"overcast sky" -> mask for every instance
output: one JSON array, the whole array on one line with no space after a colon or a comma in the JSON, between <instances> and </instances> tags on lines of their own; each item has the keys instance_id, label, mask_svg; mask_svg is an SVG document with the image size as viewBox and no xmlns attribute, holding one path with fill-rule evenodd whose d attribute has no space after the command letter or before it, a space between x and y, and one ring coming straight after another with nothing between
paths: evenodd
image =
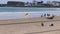
<instances>
[{"instance_id":1,"label":"overcast sky","mask_svg":"<svg viewBox=\"0 0 60 34\"><path fill-rule=\"evenodd\" d=\"M3 3L4 4L5 3L6 5L7 1L19 1L28 2L26 1L32 2L34 0L0 0L0 4ZM60 1L60 0L36 0L39 1L46 1L44 2L49 1Z\"/></svg>"}]
</instances>

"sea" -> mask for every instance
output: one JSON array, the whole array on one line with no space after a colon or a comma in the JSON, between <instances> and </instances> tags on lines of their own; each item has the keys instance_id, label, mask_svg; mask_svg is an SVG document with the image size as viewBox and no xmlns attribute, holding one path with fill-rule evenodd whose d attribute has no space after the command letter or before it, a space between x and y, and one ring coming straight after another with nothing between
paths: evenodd
<instances>
[{"instance_id":1,"label":"sea","mask_svg":"<svg viewBox=\"0 0 60 34\"><path fill-rule=\"evenodd\" d=\"M41 17L42 14L47 14L45 13L52 14L58 16L60 16L60 8L44 8L32 7L0 7L0 20L3 20L14 19L27 18L32 18L37 17ZM26 16L26 13L28 13L28 16Z\"/></svg>"}]
</instances>

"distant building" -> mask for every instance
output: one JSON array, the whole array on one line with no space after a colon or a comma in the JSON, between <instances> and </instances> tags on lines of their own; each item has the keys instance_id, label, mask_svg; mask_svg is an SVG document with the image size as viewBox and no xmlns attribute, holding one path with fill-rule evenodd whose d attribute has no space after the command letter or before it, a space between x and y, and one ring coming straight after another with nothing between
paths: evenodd
<instances>
[{"instance_id":1,"label":"distant building","mask_svg":"<svg viewBox=\"0 0 60 34\"><path fill-rule=\"evenodd\" d=\"M47 1L47 4L52 4L54 6L60 6L60 2L58 1Z\"/></svg>"},{"instance_id":2,"label":"distant building","mask_svg":"<svg viewBox=\"0 0 60 34\"><path fill-rule=\"evenodd\" d=\"M52 1L48 1L45 3L49 4L52 4Z\"/></svg>"},{"instance_id":3,"label":"distant building","mask_svg":"<svg viewBox=\"0 0 60 34\"><path fill-rule=\"evenodd\" d=\"M44 3L43 2L42 0L41 2L37 2L37 5Z\"/></svg>"},{"instance_id":4,"label":"distant building","mask_svg":"<svg viewBox=\"0 0 60 34\"><path fill-rule=\"evenodd\" d=\"M6 4L0 4L0 7L6 7L8 5Z\"/></svg>"},{"instance_id":5,"label":"distant building","mask_svg":"<svg viewBox=\"0 0 60 34\"><path fill-rule=\"evenodd\" d=\"M27 3L26 1L25 6L32 6L32 3L28 2Z\"/></svg>"},{"instance_id":6,"label":"distant building","mask_svg":"<svg viewBox=\"0 0 60 34\"><path fill-rule=\"evenodd\" d=\"M44 1L33 1L33 6L39 6L44 3L42 2Z\"/></svg>"},{"instance_id":7,"label":"distant building","mask_svg":"<svg viewBox=\"0 0 60 34\"><path fill-rule=\"evenodd\" d=\"M45 4L40 4L44 7L51 7L53 5L49 4L43 3Z\"/></svg>"},{"instance_id":8,"label":"distant building","mask_svg":"<svg viewBox=\"0 0 60 34\"><path fill-rule=\"evenodd\" d=\"M60 2L58 1L52 1L52 5L55 6L60 6Z\"/></svg>"},{"instance_id":9,"label":"distant building","mask_svg":"<svg viewBox=\"0 0 60 34\"><path fill-rule=\"evenodd\" d=\"M34 0L33 2L29 2L25 3L27 7L28 6L39 6L44 3L42 2L44 1L36 1Z\"/></svg>"},{"instance_id":10,"label":"distant building","mask_svg":"<svg viewBox=\"0 0 60 34\"><path fill-rule=\"evenodd\" d=\"M7 4L8 7L16 7L25 6L25 2L13 1L8 1Z\"/></svg>"},{"instance_id":11,"label":"distant building","mask_svg":"<svg viewBox=\"0 0 60 34\"><path fill-rule=\"evenodd\" d=\"M36 0L33 0L32 5L35 6L36 4Z\"/></svg>"},{"instance_id":12,"label":"distant building","mask_svg":"<svg viewBox=\"0 0 60 34\"><path fill-rule=\"evenodd\" d=\"M48 2L50 3L45 3L42 1L34 1L36 2L35 5L35 6L46 7L51 7L52 5L50 1Z\"/></svg>"}]
</instances>

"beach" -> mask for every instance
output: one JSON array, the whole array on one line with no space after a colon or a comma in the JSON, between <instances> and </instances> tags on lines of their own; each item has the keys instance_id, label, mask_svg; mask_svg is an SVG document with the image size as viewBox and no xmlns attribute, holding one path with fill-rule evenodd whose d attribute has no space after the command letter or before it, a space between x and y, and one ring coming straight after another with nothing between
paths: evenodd
<instances>
[{"instance_id":1,"label":"beach","mask_svg":"<svg viewBox=\"0 0 60 34\"><path fill-rule=\"evenodd\" d=\"M32 8L19 7L0 7L0 34L60 34L60 8L36 8L30 7ZM47 19L43 17L40 16L45 14L53 14L55 16L54 19ZM27 13L27 17L26 15ZM52 24L53 24L53 25L52 26Z\"/></svg>"},{"instance_id":2,"label":"beach","mask_svg":"<svg viewBox=\"0 0 60 34\"><path fill-rule=\"evenodd\" d=\"M30 18L18 19L14 19L4 20L0 20L0 34L60 34L60 16L55 16L54 19L49 19L43 18L37 17L39 18ZM41 26L41 23L45 24L43 25L45 26ZM53 26L50 25L53 24Z\"/></svg>"}]
</instances>

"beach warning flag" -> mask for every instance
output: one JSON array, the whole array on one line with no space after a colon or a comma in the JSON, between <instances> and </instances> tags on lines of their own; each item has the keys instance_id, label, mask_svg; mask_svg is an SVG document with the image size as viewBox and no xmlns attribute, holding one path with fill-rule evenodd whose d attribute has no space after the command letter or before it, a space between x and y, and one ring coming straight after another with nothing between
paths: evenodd
<instances>
[{"instance_id":1,"label":"beach warning flag","mask_svg":"<svg viewBox=\"0 0 60 34\"><path fill-rule=\"evenodd\" d=\"M29 16L28 12L27 14L26 12L25 16Z\"/></svg>"}]
</instances>

